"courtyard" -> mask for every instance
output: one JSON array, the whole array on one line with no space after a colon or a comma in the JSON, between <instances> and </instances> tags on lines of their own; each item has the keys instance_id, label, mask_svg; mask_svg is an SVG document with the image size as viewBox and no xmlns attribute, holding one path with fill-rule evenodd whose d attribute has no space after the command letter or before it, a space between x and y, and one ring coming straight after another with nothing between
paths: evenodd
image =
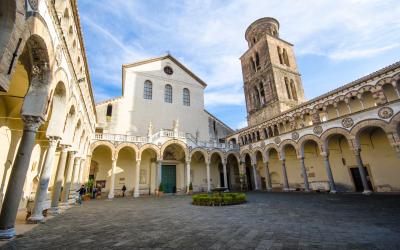
<instances>
[{"instance_id":1,"label":"courtyard","mask_svg":"<svg viewBox=\"0 0 400 250\"><path fill-rule=\"evenodd\" d=\"M190 205L191 198L187 196L144 197L136 199L130 197L107 200L97 200L85 202L82 206L73 207L61 215L53 218L4 245L2 249L64 249L137 248L217 249L391 249L400 249L400 200L398 195L379 195L365 196L357 194L344 194L334 195L318 193L278 193L252 192L247 194L248 203L240 205L221 207L203 207Z\"/></svg>"}]
</instances>

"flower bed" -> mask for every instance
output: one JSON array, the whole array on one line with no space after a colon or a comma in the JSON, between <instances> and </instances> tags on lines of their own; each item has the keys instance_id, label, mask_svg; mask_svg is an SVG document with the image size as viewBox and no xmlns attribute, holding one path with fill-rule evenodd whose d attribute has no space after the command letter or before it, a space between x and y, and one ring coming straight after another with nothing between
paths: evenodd
<instances>
[{"instance_id":1,"label":"flower bed","mask_svg":"<svg viewBox=\"0 0 400 250\"><path fill-rule=\"evenodd\" d=\"M219 206L230 205L241 204L246 202L246 195L243 193L215 193L211 194L201 194L193 195L192 197L193 201L192 203L193 205L206 206Z\"/></svg>"}]
</instances>

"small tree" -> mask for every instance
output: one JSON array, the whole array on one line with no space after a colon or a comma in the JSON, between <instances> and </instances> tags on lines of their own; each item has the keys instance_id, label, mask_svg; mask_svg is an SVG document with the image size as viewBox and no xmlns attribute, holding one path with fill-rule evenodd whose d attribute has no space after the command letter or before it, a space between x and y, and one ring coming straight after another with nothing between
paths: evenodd
<instances>
[{"instance_id":1,"label":"small tree","mask_svg":"<svg viewBox=\"0 0 400 250\"><path fill-rule=\"evenodd\" d=\"M160 183L158 191L160 192L164 192L164 188L162 183Z\"/></svg>"}]
</instances>

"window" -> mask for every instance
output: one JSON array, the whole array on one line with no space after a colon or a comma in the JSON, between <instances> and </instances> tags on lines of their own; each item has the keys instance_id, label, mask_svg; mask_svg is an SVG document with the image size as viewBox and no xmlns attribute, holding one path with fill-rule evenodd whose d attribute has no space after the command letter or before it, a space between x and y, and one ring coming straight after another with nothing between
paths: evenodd
<instances>
[{"instance_id":1,"label":"window","mask_svg":"<svg viewBox=\"0 0 400 250\"><path fill-rule=\"evenodd\" d=\"M278 45L277 50L279 58L280 65L281 64L283 64L283 61L281 49Z\"/></svg>"},{"instance_id":2,"label":"window","mask_svg":"<svg viewBox=\"0 0 400 250\"><path fill-rule=\"evenodd\" d=\"M255 58L255 65L257 70L261 69L260 68L260 62L258 53L256 53Z\"/></svg>"},{"instance_id":3,"label":"window","mask_svg":"<svg viewBox=\"0 0 400 250\"><path fill-rule=\"evenodd\" d=\"M152 85L151 81L147 80L146 80L144 84L144 88L143 97L145 99L151 100L152 98Z\"/></svg>"},{"instance_id":4,"label":"window","mask_svg":"<svg viewBox=\"0 0 400 250\"><path fill-rule=\"evenodd\" d=\"M167 84L166 86L165 84L164 100L164 101L168 103L172 103L172 86L169 84Z\"/></svg>"},{"instance_id":5,"label":"window","mask_svg":"<svg viewBox=\"0 0 400 250\"><path fill-rule=\"evenodd\" d=\"M251 57L250 59L251 65L250 63L252 71L255 72L256 70L255 64L253 59Z\"/></svg>"},{"instance_id":6,"label":"window","mask_svg":"<svg viewBox=\"0 0 400 250\"><path fill-rule=\"evenodd\" d=\"M296 87L293 80L291 78L290 83L290 85L293 98L293 99L297 101L298 100L297 95Z\"/></svg>"},{"instance_id":7,"label":"window","mask_svg":"<svg viewBox=\"0 0 400 250\"><path fill-rule=\"evenodd\" d=\"M190 91L186 88L184 88L183 91L183 105L188 106L190 106Z\"/></svg>"},{"instance_id":8,"label":"window","mask_svg":"<svg viewBox=\"0 0 400 250\"><path fill-rule=\"evenodd\" d=\"M106 115L106 119L108 122L111 121L112 111L112 104L108 104L107 106Z\"/></svg>"},{"instance_id":9,"label":"window","mask_svg":"<svg viewBox=\"0 0 400 250\"><path fill-rule=\"evenodd\" d=\"M286 77L284 78L286 90L287 91L287 95L288 99L292 99L292 97L290 93L290 89L288 80Z\"/></svg>"},{"instance_id":10,"label":"window","mask_svg":"<svg viewBox=\"0 0 400 250\"><path fill-rule=\"evenodd\" d=\"M283 51L283 55L284 63L289 67L290 67L288 55L286 50L284 47Z\"/></svg>"}]
</instances>

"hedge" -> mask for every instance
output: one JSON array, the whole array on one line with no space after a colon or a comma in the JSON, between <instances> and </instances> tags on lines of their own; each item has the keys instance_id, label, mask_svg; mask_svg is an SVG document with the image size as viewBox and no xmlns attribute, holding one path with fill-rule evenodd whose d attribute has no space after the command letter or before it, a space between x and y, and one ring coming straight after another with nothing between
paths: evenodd
<instances>
[{"instance_id":1,"label":"hedge","mask_svg":"<svg viewBox=\"0 0 400 250\"><path fill-rule=\"evenodd\" d=\"M245 202L246 202L246 195L243 193L224 193L220 194L218 193L215 193L211 194L201 194L193 195L192 197L193 201L192 204L194 205L207 206L221 206L228 205L241 204Z\"/></svg>"}]
</instances>

